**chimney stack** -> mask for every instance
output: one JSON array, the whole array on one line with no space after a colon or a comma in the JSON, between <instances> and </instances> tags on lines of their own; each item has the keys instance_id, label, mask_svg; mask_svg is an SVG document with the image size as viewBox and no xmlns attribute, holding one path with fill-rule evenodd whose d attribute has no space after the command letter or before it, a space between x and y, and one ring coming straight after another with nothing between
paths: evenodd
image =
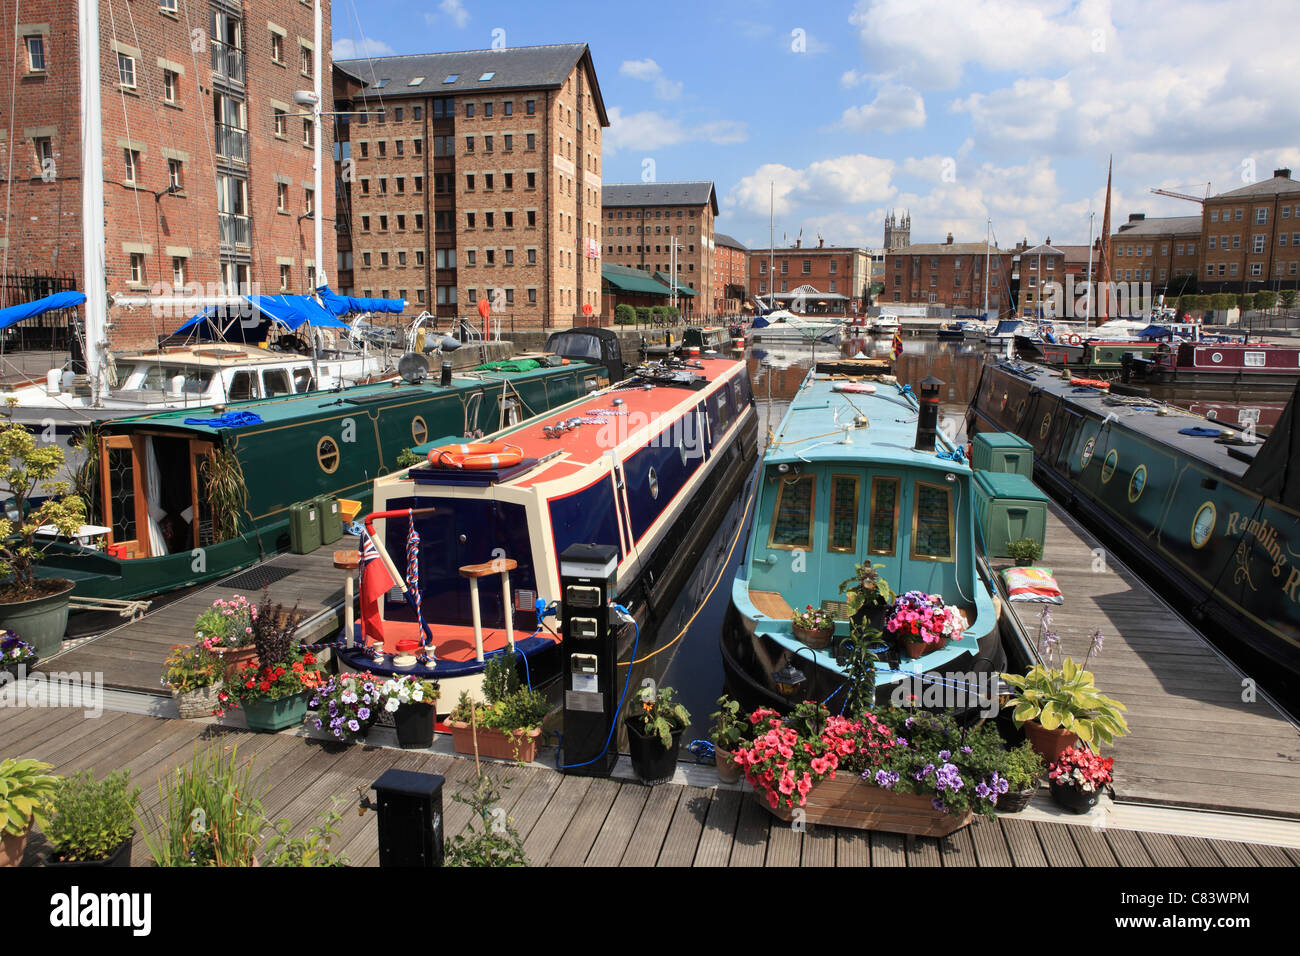
<instances>
[{"instance_id":1,"label":"chimney stack","mask_svg":"<svg viewBox=\"0 0 1300 956\"><path fill-rule=\"evenodd\" d=\"M920 451L931 452L936 451L937 425L940 389L946 383L932 376L928 376L919 383L920 396L917 428L914 448Z\"/></svg>"},{"instance_id":2,"label":"chimney stack","mask_svg":"<svg viewBox=\"0 0 1300 956\"><path fill-rule=\"evenodd\" d=\"M1276 178L1292 179L1292 170L1289 168L1280 168L1274 170L1273 176Z\"/></svg>"},{"instance_id":3,"label":"chimney stack","mask_svg":"<svg viewBox=\"0 0 1300 956\"><path fill-rule=\"evenodd\" d=\"M802 244L801 238L797 238L796 241L796 248L801 248L801 244Z\"/></svg>"},{"instance_id":4,"label":"chimney stack","mask_svg":"<svg viewBox=\"0 0 1300 956\"><path fill-rule=\"evenodd\" d=\"M1142 221L1146 218L1144 213L1131 213L1128 217L1128 222L1135 222Z\"/></svg>"},{"instance_id":5,"label":"chimney stack","mask_svg":"<svg viewBox=\"0 0 1300 956\"><path fill-rule=\"evenodd\" d=\"M819 238L818 243L818 248L823 248L824 246L824 240L823 238Z\"/></svg>"},{"instance_id":6,"label":"chimney stack","mask_svg":"<svg viewBox=\"0 0 1300 956\"><path fill-rule=\"evenodd\" d=\"M1051 244L1051 240L1050 236L1048 236L1045 241L1045 245L1050 246Z\"/></svg>"},{"instance_id":7,"label":"chimney stack","mask_svg":"<svg viewBox=\"0 0 1300 956\"><path fill-rule=\"evenodd\" d=\"M951 245L954 240L953 233L949 232L946 237L946 244Z\"/></svg>"}]
</instances>

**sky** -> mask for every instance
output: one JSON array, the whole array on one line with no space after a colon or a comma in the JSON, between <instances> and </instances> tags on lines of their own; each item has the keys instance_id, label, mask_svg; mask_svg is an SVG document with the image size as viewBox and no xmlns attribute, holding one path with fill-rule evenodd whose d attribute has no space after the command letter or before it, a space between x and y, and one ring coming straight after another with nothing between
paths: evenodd
<instances>
[{"instance_id":1,"label":"sky","mask_svg":"<svg viewBox=\"0 0 1300 956\"><path fill-rule=\"evenodd\" d=\"M1300 168L1296 99L1300 89L1300 57L1293 56L1295 0L1258 0L1248 6L1202 0L1079 0L857 0L853 2L750 0L507 3L482 0L333 0L334 57L419 53L572 42L588 43L611 124L603 133L603 182L714 180L721 209L716 228L755 248L768 245L770 204L774 207L776 244L815 243L880 247L887 210L909 210L913 241L983 241L988 220L999 245L1088 242L1090 212L1101 229L1108 158L1114 159L1113 227L1137 211L1150 217L1200 214L1198 204L1151 194L1153 186L1204 197L1271 176L1275 167Z\"/></svg>"}]
</instances>

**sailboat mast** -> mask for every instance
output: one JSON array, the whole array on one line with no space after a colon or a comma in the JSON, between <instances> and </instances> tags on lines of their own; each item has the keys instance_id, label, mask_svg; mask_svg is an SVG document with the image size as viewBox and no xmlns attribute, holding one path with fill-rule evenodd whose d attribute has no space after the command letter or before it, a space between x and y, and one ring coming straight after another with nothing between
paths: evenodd
<instances>
[{"instance_id":1,"label":"sailboat mast","mask_svg":"<svg viewBox=\"0 0 1300 956\"><path fill-rule=\"evenodd\" d=\"M104 191L98 0L78 0L78 46L80 73L82 168L83 277L86 300L84 307L84 355L93 405L98 405L102 394L102 352L106 345L107 299L105 254Z\"/></svg>"},{"instance_id":2,"label":"sailboat mast","mask_svg":"<svg viewBox=\"0 0 1300 956\"><path fill-rule=\"evenodd\" d=\"M775 311L775 283L774 260L774 182L770 182L770 202L769 209L770 213L769 228L769 302L772 310Z\"/></svg>"},{"instance_id":3,"label":"sailboat mast","mask_svg":"<svg viewBox=\"0 0 1300 956\"><path fill-rule=\"evenodd\" d=\"M1089 248L1087 274L1087 304L1084 317L1084 334L1088 331L1093 300L1092 273L1093 236L1095 223L1095 212L1091 212L1090 217L1090 227L1088 247Z\"/></svg>"},{"instance_id":4,"label":"sailboat mast","mask_svg":"<svg viewBox=\"0 0 1300 956\"><path fill-rule=\"evenodd\" d=\"M984 300L983 304L984 320L987 321L989 288L990 247L991 233L991 217L986 220L986 258L984 274Z\"/></svg>"},{"instance_id":5,"label":"sailboat mast","mask_svg":"<svg viewBox=\"0 0 1300 956\"><path fill-rule=\"evenodd\" d=\"M315 274L312 292L327 283L324 265L324 250L322 209L324 197L322 187L322 55L323 40L322 0L316 0L314 8L313 90L315 101L312 107L314 134L314 201L313 206Z\"/></svg>"}]
</instances>

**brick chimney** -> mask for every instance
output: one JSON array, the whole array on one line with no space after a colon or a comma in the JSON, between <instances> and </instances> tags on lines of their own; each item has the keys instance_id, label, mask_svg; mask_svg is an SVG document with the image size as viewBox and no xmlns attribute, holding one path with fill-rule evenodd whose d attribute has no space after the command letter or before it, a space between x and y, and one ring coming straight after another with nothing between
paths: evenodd
<instances>
[{"instance_id":1,"label":"brick chimney","mask_svg":"<svg viewBox=\"0 0 1300 956\"><path fill-rule=\"evenodd\" d=\"M953 235L950 231L946 237L946 244L950 245L953 244L954 239Z\"/></svg>"},{"instance_id":2,"label":"brick chimney","mask_svg":"<svg viewBox=\"0 0 1300 956\"><path fill-rule=\"evenodd\" d=\"M796 248L801 248L802 243L801 238L797 238L796 241Z\"/></svg>"},{"instance_id":3,"label":"brick chimney","mask_svg":"<svg viewBox=\"0 0 1300 956\"><path fill-rule=\"evenodd\" d=\"M819 237L818 242L818 248L823 248L824 246L824 239Z\"/></svg>"},{"instance_id":4,"label":"brick chimney","mask_svg":"<svg viewBox=\"0 0 1300 956\"><path fill-rule=\"evenodd\" d=\"M1051 244L1051 238L1049 235L1045 240L1045 245L1050 246Z\"/></svg>"},{"instance_id":5,"label":"brick chimney","mask_svg":"<svg viewBox=\"0 0 1300 956\"><path fill-rule=\"evenodd\" d=\"M1276 178L1292 179L1292 170L1289 168L1280 168L1274 170L1273 175Z\"/></svg>"},{"instance_id":6,"label":"brick chimney","mask_svg":"<svg viewBox=\"0 0 1300 956\"><path fill-rule=\"evenodd\" d=\"M1128 221L1131 222L1143 221L1145 218L1145 213L1131 213L1128 217Z\"/></svg>"}]
</instances>

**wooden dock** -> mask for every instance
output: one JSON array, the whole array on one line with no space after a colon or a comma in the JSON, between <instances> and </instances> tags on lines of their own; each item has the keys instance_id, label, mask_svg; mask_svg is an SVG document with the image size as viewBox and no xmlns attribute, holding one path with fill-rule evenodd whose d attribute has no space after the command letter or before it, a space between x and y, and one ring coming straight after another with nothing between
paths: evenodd
<instances>
[{"instance_id":1,"label":"wooden dock","mask_svg":"<svg viewBox=\"0 0 1300 956\"><path fill-rule=\"evenodd\" d=\"M1115 800L1300 819L1300 731L1286 714L1260 693L1250 693L1252 683L1134 573L1055 502L1050 501L1043 566L1052 568L1066 601L1050 608L1055 631L1060 635L1063 652L1082 663L1093 630L1100 628L1104 638L1103 652L1089 663L1101 691L1125 704L1131 733L1105 752L1115 758ZM1038 633L1040 604L1009 604L1031 642Z\"/></svg>"},{"instance_id":2,"label":"wooden dock","mask_svg":"<svg viewBox=\"0 0 1300 956\"><path fill-rule=\"evenodd\" d=\"M1004 817L977 823L940 840L815 826L800 832L775 819L742 790L663 784L652 788L621 780L568 777L543 767L483 763L489 776L508 783L501 805L522 838L528 861L535 866L905 866L956 867L989 866L1145 867L1152 866L1300 866L1300 849ZM159 802L156 780L189 760L196 746L236 746L238 755L251 758L267 787L263 808L270 819L288 818L299 835L340 797L345 811L334 847L354 865L378 865L376 817L356 814L356 787L367 788L385 770L393 767L444 775L444 829L448 836L464 831L472 812L450 797L472 787L475 777L473 759L355 745L338 752L296 734L260 734L199 721L183 721L107 711L98 719L87 719L80 710L16 709L0 714L0 754L48 760L61 775L88 769L100 773L127 767L141 790L142 813L148 820ZM29 843L25 864L37 864L48 848L38 834ZM142 839L135 840L132 865L148 865L149 855Z\"/></svg>"},{"instance_id":3,"label":"wooden dock","mask_svg":"<svg viewBox=\"0 0 1300 956\"><path fill-rule=\"evenodd\" d=\"M66 644L63 651L40 664L38 670L102 673L104 687L153 694L170 695L160 683L164 662L173 644L194 642L193 622L214 600L240 594L254 602L260 601L264 583L272 599L290 607L297 601L306 619L299 633L305 642L315 641L341 627L345 573L333 567L333 554L336 549L356 548L357 537L348 535L307 555L285 553L197 590L129 622L88 638Z\"/></svg>"}]
</instances>

